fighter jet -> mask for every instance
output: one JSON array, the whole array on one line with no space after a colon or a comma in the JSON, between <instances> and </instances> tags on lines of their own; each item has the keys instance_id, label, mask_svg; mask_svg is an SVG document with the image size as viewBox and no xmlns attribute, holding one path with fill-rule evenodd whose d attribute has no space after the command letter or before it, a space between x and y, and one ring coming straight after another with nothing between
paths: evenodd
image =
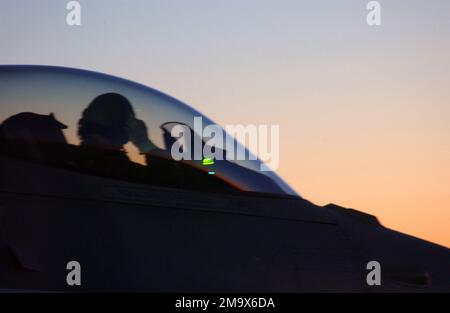
<instances>
[{"instance_id":1,"label":"fighter jet","mask_svg":"<svg viewBox=\"0 0 450 313\"><path fill-rule=\"evenodd\" d=\"M177 141L173 136L174 128L188 129L192 141L200 136L193 125L194 117L202 117L204 127L215 123L184 103L154 89L125 79L86 70L50 66L8 65L0 68L0 291L12 292L222 292L283 293L318 292L450 292L450 249L386 228L372 215L333 204L318 206L299 195L274 172L261 170L263 163L257 159L232 160L201 156L201 160L174 159L170 150ZM228 149L216 146L215 155L225 155ZM235 139L233 147L243 147ZM200 138L202 147L208 144ZM182 150L189 156L193 151Z\"/></svg>"}]
</instances>

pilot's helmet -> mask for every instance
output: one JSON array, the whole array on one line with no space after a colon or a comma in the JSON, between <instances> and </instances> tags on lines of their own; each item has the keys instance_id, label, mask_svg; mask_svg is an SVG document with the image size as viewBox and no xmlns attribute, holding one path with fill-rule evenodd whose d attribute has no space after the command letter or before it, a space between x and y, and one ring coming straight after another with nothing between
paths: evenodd
<instances>
[{"instance_id":1,"label":"pilot's helmet","mask_svg":"<svg viewBox=\"0 0 450 313\"><path fill-rule=\"evenodd\" d=\"M79 124L78 134L83 144L96 145L106 144L113 147L120 148L129 141L128 130L127 126L130 120L135 118L135 114L131 104L128 99L121 95L116 93L105 93L95 98L83 112Z\"/></svg>"},{"instance_id":2,"label":"pilot's helmet","mask_svg":"<svg viewBox=\"0 0 450 313\"><path fill-rule=\"evenodd\" d=\"M57 143L61 144L66 143L66 141L62 130L67 128L67 126L56 120L54 114L44 115L28 112L24 112L12 116L8 118L2 123L1 130L1 137L8 142L9 140L19 142L44 142Z\"/></svg>"}]
</instances>

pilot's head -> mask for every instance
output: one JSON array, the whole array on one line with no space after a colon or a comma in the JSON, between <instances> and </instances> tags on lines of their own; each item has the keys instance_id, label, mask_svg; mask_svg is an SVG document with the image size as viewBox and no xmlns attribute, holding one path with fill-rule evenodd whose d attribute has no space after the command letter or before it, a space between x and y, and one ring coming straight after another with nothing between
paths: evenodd
<instances>
[{"instance_id":1,"label":"pilot's head","mask_svg":"<svg viewBox=\"0 0 450 313\"><path fill-rule=\"evenodd\" d=\"M116 93L107 93L96 97L83 112L82 117L79 121L79 125L78 134L83 145L89 145L102 148L115 149L120 150L129 140L127 128L130 119L134 119L135 115L132 107L128 99L121 95Z\"/></svg>"},{"instance_id":2,"label":"pilot's head","mask_svg":"<svg viewBox=\"0 0 450 313\"><path fill-rule=\"evenodd\" d=\"M0 129L0 137L4 140L17 141L23 143L44 142L61 144L66 143L66 140L63 131L67 126L58 121L52 113L45 115L29 112L22 112L7 118L3 123Z\"/></svg>"}]
</instances>

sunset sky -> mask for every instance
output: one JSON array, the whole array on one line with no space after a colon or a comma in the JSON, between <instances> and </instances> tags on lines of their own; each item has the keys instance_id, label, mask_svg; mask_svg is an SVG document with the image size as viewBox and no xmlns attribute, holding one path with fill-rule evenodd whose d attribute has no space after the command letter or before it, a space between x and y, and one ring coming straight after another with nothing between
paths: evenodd
<instances>
[{"instance_id":1,"label":"sunset sky","mask_svg":"<svg viewBox=\"0 0 450 313\"><path fill-rule=\"evenodd\" d=\"M308 1L292 0L157 0L144 1L116 0L82 0L82 26L66 26L66 0L11 0L0 2L0 64L50 64L94 70L130 79L163 91L189 104L220 124L280 124L281 145L279 174L304 197L318 204L334 203L376 215L385 226L450 247L450 0L381 1L382 26L371 27L366 24L366 0L313 0Z\"/></svg>"}]
</instances>

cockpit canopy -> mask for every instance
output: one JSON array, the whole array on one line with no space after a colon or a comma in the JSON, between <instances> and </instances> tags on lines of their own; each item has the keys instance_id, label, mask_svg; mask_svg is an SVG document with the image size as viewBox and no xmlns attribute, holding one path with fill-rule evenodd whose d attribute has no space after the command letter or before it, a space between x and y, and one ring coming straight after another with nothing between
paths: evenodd
<instances>
[{"instance_id":1,"label":"cockpit canopy","mask_svg":"<svg viewBox=\"0 0 450 313\"><path fill-rule=\"evenodd\" d=\"M244 160L215 160L203 155L200 160L175 160L170 153L174 140L171 134L174 127L182 127L192 133L191 140L196 140L197 133L194 126L194 118L201 118L203 128L215 123L187 105L157 90L123 79L94 72L68 68L44 66L0 66L0 154L6 156L80 172L87 175L101 176L151 185L216 192L256 192L276 194L297 195L275 172L261 171L263 165L258 159L249 157ZM243 147L236 140L232 139L234 147ZM251 156L250 152L245 148L246 155Z\"/></svg>"}]
</instances>

